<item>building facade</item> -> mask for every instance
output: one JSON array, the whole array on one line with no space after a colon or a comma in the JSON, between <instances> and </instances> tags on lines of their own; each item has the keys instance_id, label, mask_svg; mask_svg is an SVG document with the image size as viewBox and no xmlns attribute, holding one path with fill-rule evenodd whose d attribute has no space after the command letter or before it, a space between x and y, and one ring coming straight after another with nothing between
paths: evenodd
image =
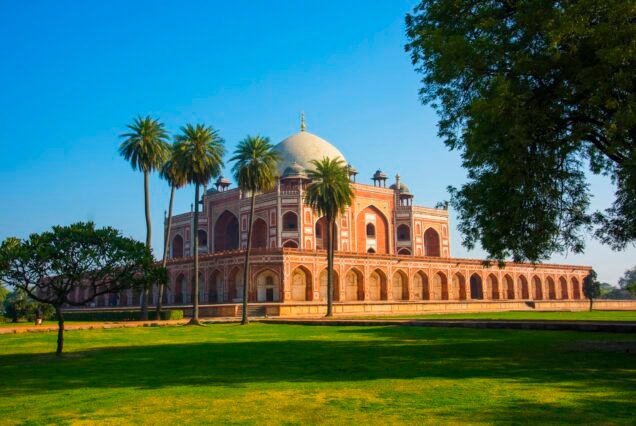
<instances>
[{"instance_id":1,"label":"building facade","mask_svg":"<svg viewBox=\"0 0 636 426\"><path fill-rule=\"evenodd\" d=\"M575 301L583 298L582 282L591 268L583 266L517 263L508 262L503 266L485 264L482 260L452 258L448 210L416 206L408 186L397 175L394 182L387 187L388 176L379 170L374 173L369 184L357 183L357 170L349 166L355 200L337 220L334 243L336 248L334 282L334 300L342 313L358 311L361 305L377 306L384 304L411 306L442 302L446 304L456 303L473 310L487 302ZM345 159L341 152L328 142L306 131L303 123L301 130L275 146L282 158L276 187L272 192L257 194L252 239L252 255L247 289L249 301L277 306L296 306L299 313L321 313L327 297L326 247L328 238L326 220L304 203L304 194L310 182L306 172L311 166L310 161L327 157ZM247 239L250 196L231 186L227 179L219 178L203 197L198 229L193 230L193 212L174 215L169 240L169 263L170 287L163 295L165 305L187 305L192 302L193 258L193 239L198 237L200 254L199 300L202 305L229 305L241 303L244 286L242 282L244 255ZM138 305L140 296L129 292L110 299L98 300L98 306L125 306ZM152 297L154 303L158 295L156 290Z\"/></svg>"}]
</instances>

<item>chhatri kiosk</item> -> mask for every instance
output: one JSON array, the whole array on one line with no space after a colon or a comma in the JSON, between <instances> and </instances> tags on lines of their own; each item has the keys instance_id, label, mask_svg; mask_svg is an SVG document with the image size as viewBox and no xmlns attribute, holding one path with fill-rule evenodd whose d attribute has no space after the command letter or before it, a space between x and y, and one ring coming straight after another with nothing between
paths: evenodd
<instances>
[{"instance_id":1,"label":"chhatri kiosk","mask_svg":"<svg viewBox=\"0 0 636 426\"><path fill-rule=\"evenodd\" d=\"M447 210L414 205L412 192L397 174L393 183L387 184L388 176L380 170L373 173L370 184L358 182L356 168L348 166L355 195L354 203L337 220L334 284L335 314L445 312L524 309L579 309L584 307L581 284L590 267L546 264L508 263L503 267L487 265L481 260L452 258ZM304 203L304 193L311 182L306 172L314 159L345 157L335 146L306 130L303 119L300 130L274 147L282 156L276 187L273 191L257 195L252 240L253 253L249 271L248 300L267 315L321 315L326 311L327 276L326 267L326 220ZM250 197L221 176L215 183L215 188L205 191L198 229L193 230L193 212L175 215L169 238L169 264L170 288L164 293L165 305L187 305L192 302L191 285L193 277L193 237L198 238L200 251L200 301L206 314L230 314L238 312L244 289L242 269L247 238ZM133 295L126 295L119 304L135 303Z\"/></svg>"}]
</instances>

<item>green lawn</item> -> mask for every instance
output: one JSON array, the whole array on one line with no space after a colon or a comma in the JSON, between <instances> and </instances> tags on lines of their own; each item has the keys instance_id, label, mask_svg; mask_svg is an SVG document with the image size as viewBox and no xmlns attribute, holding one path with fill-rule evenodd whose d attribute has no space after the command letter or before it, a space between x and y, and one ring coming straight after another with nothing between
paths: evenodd
<instances>
[{"instance_id":1,"label":"green lawn","mask_svg":"<svg viewBox=\"0 0 636 426\"><path fill-rule=\"evenodd\" d=\"M633 424L636 414L636 335L565 332L456 329L404 327L332 327L253 324L245 328L236 324L222 324L199 327L161 327L67 332L66 355L62 360L52 355L56 333L0 335L0 424L71 424L99 422L109 424L199 424L204 423L301 424L486 423L512 423Z\"/></svg>"},{"instance_id":2,"label":"green lawn","mask_svg":"<svg viewBox=\"0 0 636 426\"><path fill-rule=\"evenodd\" d=\"M376 316L370 317L379 319L386 318L402 318L425 319L489 319L498 320L502 319L519 320L552 320L575 321L636 321L636 311L602 311L558 312L552 312L522 311L516 312L512 311L510 312L492 312L445 314L432 314L414 315L392 316Z\"/></svg>"}]
</instances>

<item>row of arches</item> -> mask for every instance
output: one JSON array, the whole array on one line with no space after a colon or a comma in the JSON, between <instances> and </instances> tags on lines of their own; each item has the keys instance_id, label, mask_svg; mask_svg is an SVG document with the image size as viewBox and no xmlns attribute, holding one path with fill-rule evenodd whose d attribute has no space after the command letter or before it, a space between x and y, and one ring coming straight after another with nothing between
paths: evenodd
<instances>
[{"instance_id":1,"label":"row of arches","mask_svg":"<svg viewBox=\"0 0 636 426\"><path fill-rule=\"evenodd\" d=\"M425 271L418 271L409 277L405 271L397 270L390 276L382 269L373 269L366 277L360 268L352 267L345 272L343 278L334 270L334 300L341 302L368 301L417 301L474 300L577 300L583 297L579 281L575 276L568 280L564 277L553 278L548 275L543 282L540 277L519 275L515 281L509 273L499 277L494 274L482 275L474 272L467 278L460 271L449 276L439 270L429 276ZM327 269L319 271L315 284L312 272L302 264L291 272L289 282L284 290L278 271L264 269L256 274L248 294L249 302L325 302L327 298ZM223 273L219 270L213 271L206 277L201 273L199 303L238 303L243 297L242 268L237 266L230 271L225 283ZM185 274L180 274L165 291L163 297L163 304L191 304L191 282ZM139 306L140 294L129 291L118 295L107 295L98 299L97 306ZM151 303L156 303L158 295L155 290ZM287 289L287 298L283 295Z\"/></svg>"},{"instance_id":2,"label":"row of arches","mask_svg":"<svg viewBox=\"0 0 636 426\"><path fill-rule=\"evenodd\" d=\"M372 206L368 206L359 215L361 219L358 224L358 232L367 238L363 241L359 241L359 245L364 243L364 252L388 254L388 222L379 210ZM238 219L234 214L226 210L218 218L214 227L213 251L218 252L238 249L240 240L239 224ZM439 257L441 252L440 238L438 232L432 228L428 228L423 235L424 256ZM252 248L268 248L268 224L261 218L257 218L254 222L252 233ZM321 217L315 224L315 248L319 250L326 249L328 241L326 217ZM170 246L171 258L181 258L185 256L183 236L177 234L172 239ZM298 217L295 212L289 211L282 216L282 225L283 231L298 231ZM396 229L398 242L407 242L412 240L409 225L402 224ZM208 247L208 236L205 230L198 230L199 247ZM283 241L283 247L298 248L298 243L293 240ZM401 248L396 251L401 255L409 255L413 253L407 248ZM337 225L334 234L335 249L338 250ZM367 218L374 218L371 223Z\"/></svg>"}]
</instances>

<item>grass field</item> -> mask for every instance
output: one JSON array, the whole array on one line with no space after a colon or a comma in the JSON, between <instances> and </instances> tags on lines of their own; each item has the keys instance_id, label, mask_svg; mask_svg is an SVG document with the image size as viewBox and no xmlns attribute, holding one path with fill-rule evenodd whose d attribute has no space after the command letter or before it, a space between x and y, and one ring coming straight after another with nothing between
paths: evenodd
<instances>
[{"instance_id":1,"label":"grass field","mask_svg":"<svg viewBox=\"0 0 636 426\"><path fill-rule=\"evenodd\" d=\"M551 320L574 321L636 321L636 311L602 311L558 312L554 312L520 311L516 312L513 311L509 312L492 312L445 314L403 315L405 316L379 316L374 318L409 318L432 319L482 319L505 320Z\"/></svg>"},{"instance_id":2,"label":"grass field","mask_svg":"<svg viewBox=\"0 0 636 426\"><path fill-rule=\"evenodd\" d=\"M56 333L0 335L0 424L87 424L95 422L110 424L244 423L259 424L309 424L474 423L509 423L633 424L636 414L636 336L598 333L393 327L332 327L253 324L245 328L233 323L196 327L165 327L80 331L66 333L66 356L61 360L52 355Z\"/></svg>"}]
</instances>

